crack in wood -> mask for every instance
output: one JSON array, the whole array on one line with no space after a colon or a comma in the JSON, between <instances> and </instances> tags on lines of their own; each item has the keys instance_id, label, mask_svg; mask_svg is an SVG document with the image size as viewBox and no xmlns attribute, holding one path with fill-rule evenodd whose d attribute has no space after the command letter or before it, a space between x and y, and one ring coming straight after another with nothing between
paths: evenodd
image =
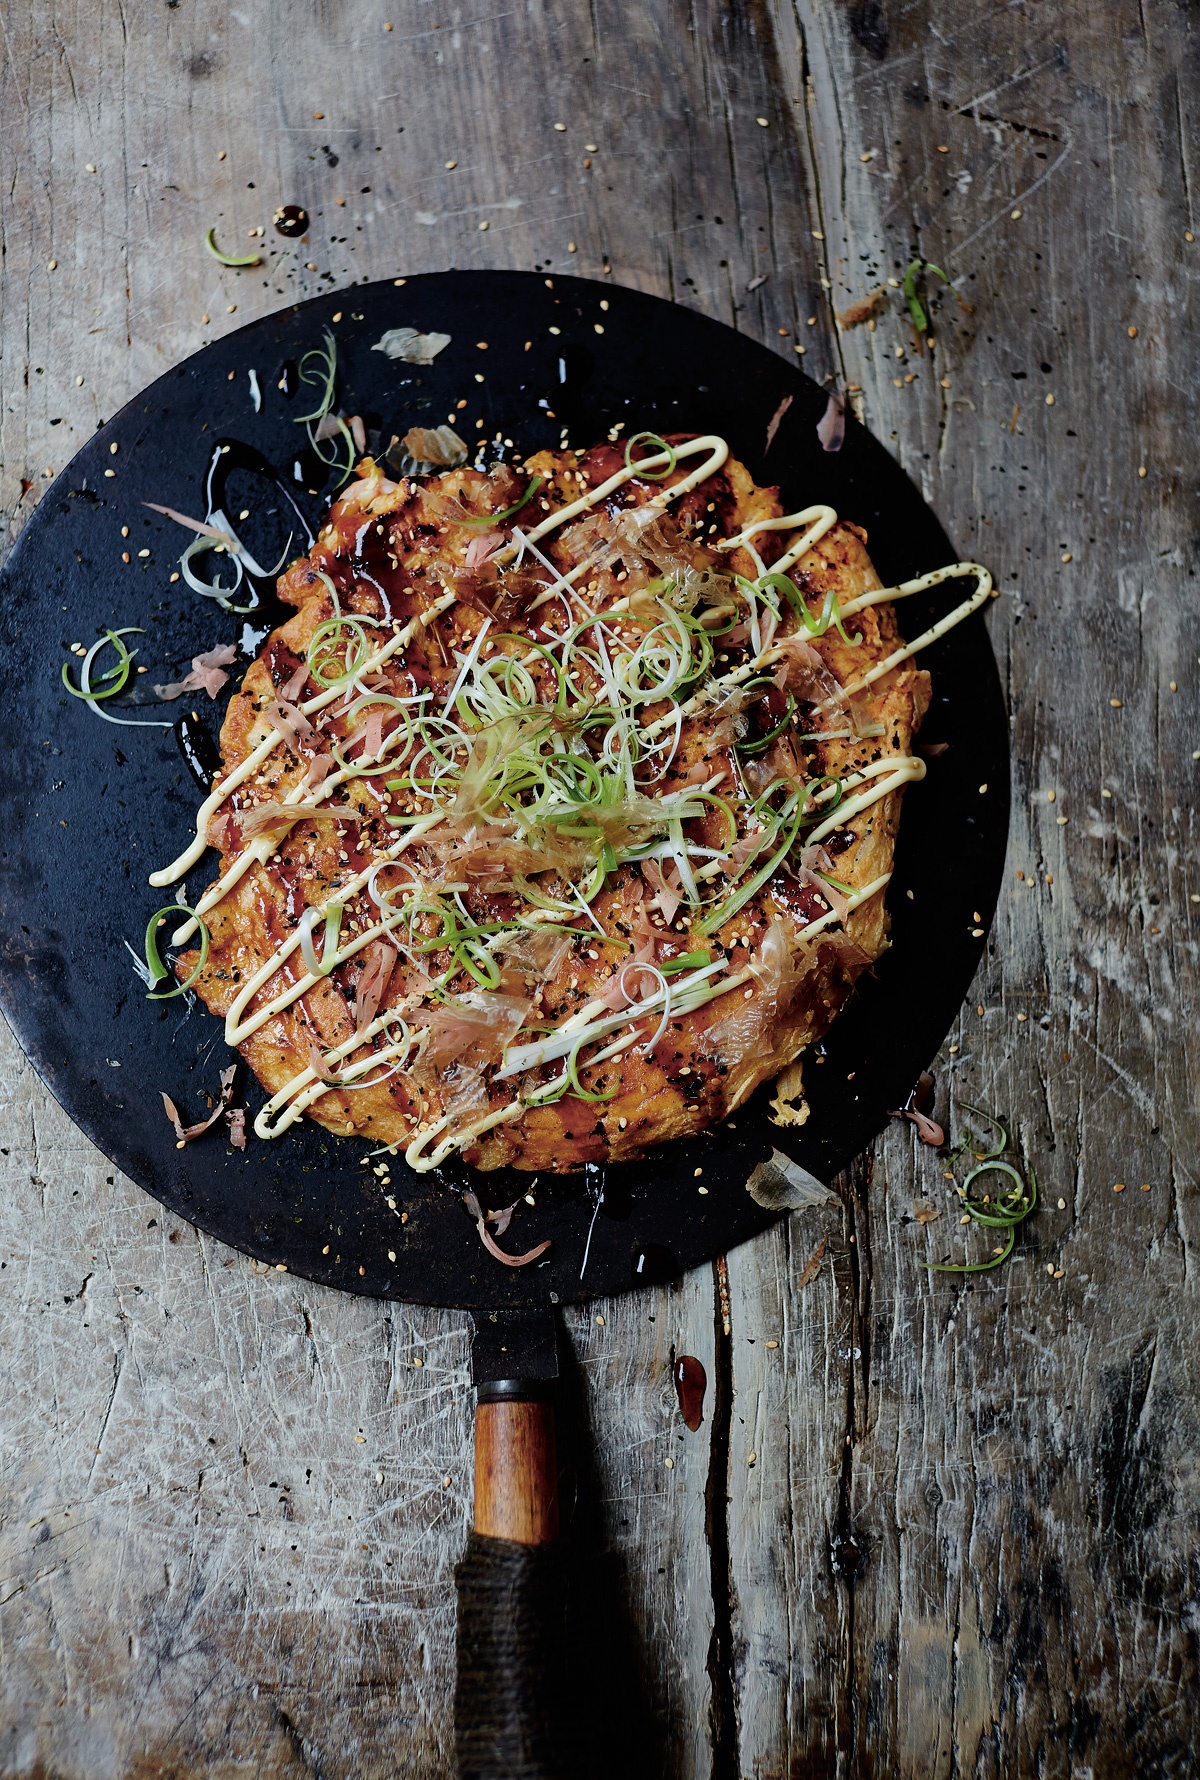
<instances>
[{"instance_id":1,"label":"crack in wood","mask_svg":"<svg viewBox=\"0 0 1200 1780\"><path fill-rule=\"evenodd\" d=\"M706 1666L710 1686L709 1719L712 1756L712 1780L739 1780L739 1752L733 1676L733 1582L730 1563L729 1521L731 1432L734 1395L730 1340L724 1326L720 1269L725 1265L723 1256L713 1263L714 1371L708 1469L705 1490L705 1535L709 1552L713 1621Z\"/></svg>"}]
</instances>

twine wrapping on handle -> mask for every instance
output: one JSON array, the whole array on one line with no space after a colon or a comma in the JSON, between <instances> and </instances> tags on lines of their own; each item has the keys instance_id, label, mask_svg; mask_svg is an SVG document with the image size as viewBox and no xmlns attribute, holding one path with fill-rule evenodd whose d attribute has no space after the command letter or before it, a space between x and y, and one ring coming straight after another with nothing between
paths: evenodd
<instances>
[{"instance_id":1,"label":"twine wrapping on handle","mask_svg":"<svg viewBox=\"0 0 1200 1780\"><path fill-rule=\"evenodd\" d=\"M556 1544L526 1545L470 1533L465 1554L456 1568L458 1653L455 1716L459 1780L566 1780L572 1768L567 1759L567 1682L564 1659L565 1576L562 1548Z\"/></svg>"}]
</instances>

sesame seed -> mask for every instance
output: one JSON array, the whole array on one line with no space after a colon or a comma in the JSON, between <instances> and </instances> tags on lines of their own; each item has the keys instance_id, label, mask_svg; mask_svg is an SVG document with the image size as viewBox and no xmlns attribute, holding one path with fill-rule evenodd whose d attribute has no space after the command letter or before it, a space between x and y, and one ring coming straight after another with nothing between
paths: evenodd
<instances>
[{"instance_id":1,"label":"sesame seed","mask_svg":"<svg viewBox=\"0 0 1200 1780\"><path fill-rule=\"evenodd\" d=\"M458 164L456 160L451 159L446 161L444 164L445 170L455 170Z\"/></svg>"},{"instance_id":2,"label":"sesame seed","mask_svg":"<svg viewBox=\"0 0 1200 1780\"><path fill-rule=\"evenodd\" d=\"M90 162L85 164L87 173L96 174L97 169L95 164Z\"/></svg>"},{"instance_id":3,"label":"sesame seed","mask_svg":"<svg viewBox=\"0 0 1200 1780\"><path fill-rule=\"evenodd\" d=\"M58 265L57 259L50 259L47 264L49 271L54 271Z\"/></svg>"},{"instance_id":4,"label":"sesame seed","mask_svg":"<svg viewBox=\"0 0 1200 1780\"><path fill-rule=\"evenodd\" d=\"M1148 475L1147 467L1143 465L1144 466L1139 466L1137 474L1139 478L1144 479Z\"/></svg>"},{"instance_id":5,"label":"sesame seed","mask_svg":"<svg viewBox=\"0 0 1200 1780\"><path fill-rule=\"evenodd\" d=\"M1055 405L1055 397L1053 393L1048 393L1045 398L1045 405L1050 406Z\"/></svg>"},{"instance_id":6,"label":"sesame seed","mask_svg":"<svg viewBox=\"0 0 1200 1780\"><path fill-rule=\"evenodd\" d=\"M139 558L148 558L151 553L149 549L142 549L137 553Z\"/></svg>"},{"instance_id":7,"label":"sesame seed","mask_svg":"<svg viewBox=\"0 0 1200 1780\"><path fill-rule=\"evenodd\" d=\"M768 1350L773 1350L779 1347L779 1341L775 1339L772 1339L767 1341L765 1345Z\"/></svg>"},{"instance_id":8,"label":"sesame seed","mask_svg":"<svg viewBox=\"0 0 1200 1780\"><path fill-rule=\"evenodd\" d=\"M1116 698L1110 698L1109 703L1112 708L1123 708L1123 700Z\"/></svg>"},{"instance_id":9,"label":"sesame seed","mask_svg":"<svg viewBox=\"0 0 1200 1780\"><path fill-rule=\"evenodd\" d=\"M1010 219L1014 221L1020 220L1024 212L1019 208L1015 208L1010 213Z\"/></svg>"},{"instance_id":10,"label":"sesame seed","mask_svg":"<svg viewBox=\"0 0 1200 1780\"><path fill-rule=\"evenodd\" d=\"M1070 563L1073 559L1071 552L1066 552L1062 554L1061 559L1064 564Z\"/></svg>"},{"instance_id":11,"label":"sesame seed","mask_svg":"<svg viewBox=\"0 0 1200 1780\"><path fill-rule=\"evenodd\" d=\"M574 255L577 251L577 246L575 242L569 241L567 244L567 252Z\"/></svg>"},{"instance_id":12,"label":"sesame seed","mask_svg":"<svg viewBox=\"0 0 1200 1780\"><path fill-rule=\"evenodd\" d=\"M1138 331L1137 327L1131 325L1127 330L1128 337L1132 339L1137 337Z\"/></svg>"},{"instance_id":13,"label":"sesame seed","mask_svg":"<svg viewBox=\"0 0 1200 1780\"><path fill-rule=\"evenodd\" d=\"M1113 1189L1114 1193L1119 1193L1125 1191L1125 1183L1115 1183Z\"/></svg>"},{"instance_id":14,"label":"sesame seed","mask_svg":"<svg viewBox=\"0 0 1200 1780\"><path fill-rule=\"evenodd\" d=\"M479 223L478 227L480 232L486 232L490 226L489 220L484 220Z\"/></svg>"},{"instance_id":15,"label":"sesame seed","mask_svg":"<svg viewBox=\"0 0 1200 1780\"><path fill-rule=\"evenodd\" d=\"M553 123L553 128L556 132L565 133L567 129L566 123L561 121Z\"/></svg>"},{"instance_id":16,"label":"sesame seed","mask_svg":"<svg viewBox=\"0 0 1200 1780\"><path fill-rule=\"evenodd\" d=\"M758 116L755 120L760 127L769 127L769 121L766 117Z\"/></svg>"},{"instance_id":17,"label":"sesame seed","mask_svg":"<svg viewBox=\"0 0 1200 1780\"><path fill-rule=\"evenodd\" d=\"M674 1461L671 1457L667 1457L664 1462L665 1468L670 1469L674 1469Z\"/></svg>"}]
</instances>

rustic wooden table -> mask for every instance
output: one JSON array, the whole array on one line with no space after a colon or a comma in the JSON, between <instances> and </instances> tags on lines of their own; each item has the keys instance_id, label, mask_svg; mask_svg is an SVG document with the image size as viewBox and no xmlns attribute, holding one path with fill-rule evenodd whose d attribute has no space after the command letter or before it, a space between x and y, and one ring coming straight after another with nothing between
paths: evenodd
<instances>
[{"instance_id":1,"label":"rustic wooden table","mask_svg":"<svg viewBox=\"0 0 1200 1780\"><path fill-rule=\"evenodd\" d=\"M299 296L362 279L455 266L535 267L612 278L719 316L843 387L922 488L963 553L988 561L1003 592L988 618L1011 704L1014 811L1006 884L986 963L936 1066L940 1093L1004 1110L1039 1172L1044 1200L1007 1265L968 1284L919 1266L959 1241L942 1162L896 1127L841 1181L842 1211L810 1213L728 1258L728 1327L714 1271L566 1318L577 1359L576 1530L599 1547L580 1628L597 1704L588 1748L604 1772L682 1776L1188 1774L1197 1730L1198 1498L1196 997L1200 886L1193 790L1200 767L1195 571L1195 11L1163 0L795 0L545 0L472 8L457 0L272 0L204 9L190 0L9 0L2 6L3 492L11 536L96 422L200 343ZM4 1308L0 1771L31 1778L448 1775L455 1562L468 1520L471 1404L463 1317L352 1300L253 1265L165 1215L90 1148L5 1038L0 1263ZM946 267L970 307L937 301L933 356L920 355L894 288L914 253ZM671 1347L701 1356L715 1385L700 1433L683 1429L668 1376ZM266 272L222 271L201 246L211 223L229 247L265 227ZM273 234L272 211L294 200L314 216L308 246ZM834 313L885 284L876 326L838 331ZM822 1236L828 1258L807 1288L799 1274Z\"/></svg>"}]
</instances>

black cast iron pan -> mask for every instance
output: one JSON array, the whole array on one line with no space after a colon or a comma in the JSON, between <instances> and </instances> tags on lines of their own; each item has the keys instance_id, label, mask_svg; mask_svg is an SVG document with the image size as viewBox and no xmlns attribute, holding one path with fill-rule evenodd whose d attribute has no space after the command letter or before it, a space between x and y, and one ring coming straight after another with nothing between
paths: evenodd
<instances>
[{"instance_id":1,"label":"black cast iron pan","mask_svg":"<svg viewBox=\"0 0 1200 1780\"><path fill-rule=\"evenodd\" d=\"M449 273L355 287L284 310L207 347L161 378L97 432L47 490L5 565L0 598L0 645L6 694L0 714L0 1002L29 1058L71 1117L126 1174L181 1216L252 1256L344 1290L494 1313L539 1309L670 1277L754 1235L771 1220L743 1189L752 1168L778 1146L826 1180L872 1139L942 1040L975 970L997 897L1007 835L1007 725L995 663L981 617L966 622L925 654L935 691L920 743L942 743L922 784L909 787L891 887L892 947L840 1016L805 1081L811 1119L783 1134L766 1119L766 1089L727 1126L624 1167L543 1178L507 1240L517 1250L551 1238L543 1263L515 1272L484 1254L461 1204L465 1169L417 1178L393 1161L389 1205L359 1140L340 1140L310 1124L237 1153L217 1132L179 1152L159 1098L165 1088L188 1121L201 1116L226 1058L219 1024L199 1006L148 1004L124 942L138 952L147 917L166 897L145 880L187 843L201 792L171 730L112 728L64 693L58 675L71 643L91 643L105 627L141 625L139 701L213 644L240 639L253 656L262 630L283 615L264 581L253 612L235 618L168 579L188 536L145 501L203 518L207 479L220 443L221 502L262 564L305 546L333 492L294 418L307 407L295 368L328 328L337 342L339 407L364 416L373 444L449 418L469 441L511 441L510 454L601 439L610 428L721 432L760 483L778 482L788 508L822 500L867 528L873 560L887 585L954 559L955 552L919 494L883 448L851 420L840 452L825 453L815 432L828 396L795 366L720 324L652 297L583 280L516 273ZM492 1348L476 1352L484 1393L554 1369L545 1329L476 1317ZM426 367L393 360L372 348L388 328L447 332L452 342ZM903 606L902 627L912 636L962 596L953 584ZM472 1178L488 1204L506 1204L529 1185L528 1176ZM181 707L149 704L120 714L174 719ZM767 453L767 426L786 395L793 398ZM250 1123L262 1099L252 1080L243 1084ZM495 1406L505 1417L542 1410L515 1400ZM193 900L211 876L203 862L189 880ZM200 713L215 736L225 699Z\"/></svg>"}]
</instances>

